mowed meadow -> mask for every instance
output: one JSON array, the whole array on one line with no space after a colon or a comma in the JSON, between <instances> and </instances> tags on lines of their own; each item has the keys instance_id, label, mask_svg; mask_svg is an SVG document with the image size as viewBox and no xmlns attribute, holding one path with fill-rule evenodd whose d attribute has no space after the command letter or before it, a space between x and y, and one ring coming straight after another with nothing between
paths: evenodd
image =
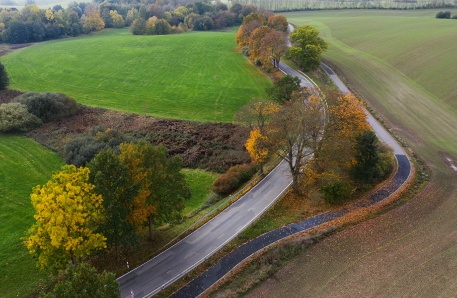
<instances>
[{"instance_id":1,"label":"mowed meadow","mask_svg":"<svg viewBox=\"0 0 457 298\"><path fill-rule=\"evenodd\" d=\"M318 28L329 43L329 51L323 56L341 71L351 88L359 93L392 130L398 136L424 161L430 170L431 176L428 185L402 206L331 236L315 245L249 295L255 298L266 292L273 297L393 297L454 297L457 277L457 248L456 244L457 210L457 84L457 20L435 19L437 10L395 11L383 10L343 10L335 11L297 12L284 14L294 25L309 24ZM452 15L456 14L457 10L451 9Z\"/></svg>"},{"instance_id":2,"label":"mowed meadow","mask_svg":"<svg viewBox=\"0 0 457 298\"><path fill-rule=\"evenodd\" d=\"M48 91L65 93L83 104L119 110L152 115L157 117L203 121L217 121L230 122L238 109L254 97L265 97L265 88L271 85L270 80L236 50L235 31L227 32L192 32L176 35L154 36L134 36L126 29L121 30L108 30L93 35L41 43L17 51L0 58L11 79L11 88L23 91Z\"/></svg>"}]
</instances>

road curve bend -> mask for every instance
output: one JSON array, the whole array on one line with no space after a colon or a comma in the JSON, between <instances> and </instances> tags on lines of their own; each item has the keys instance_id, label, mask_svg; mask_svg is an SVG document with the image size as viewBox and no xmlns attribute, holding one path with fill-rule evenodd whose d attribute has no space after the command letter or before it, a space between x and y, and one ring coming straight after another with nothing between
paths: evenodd
<instances>
[{"instance_id":1,"label":"road curve bend","mask_svg":"<svg viewBox=\"0 0 457 298\"><path fill-rule=\"evenodd\" d=\"M280 240L290 236L316 227L339 218L352 212L369 207L381 202L400 191L407 182L411 176L412 170L412 166L409 159L404 150L374 117L367 111L367 119L369 123L378 136L379 139L391 147L395 156L397 163L397 169L393 177L380 189L373 193L365 199L354 203L345 208L320 214L298 223L294 223L278 229L271 231L256 238L244 244L233 251L233 252L219 260L217 264L212 267L172 295L173 298L192 297L197 297L223 277L244 260L256 252ZM328 66L323 64L323 68L338 87L342 93L349 93L348 89L337 76ZM290 75L297 76L303 81L308 81L306 87L313 86L302 74L289 67L282 67L286 64L281 63L280 67L283 72Z\"/></svg>"}]
</instances>

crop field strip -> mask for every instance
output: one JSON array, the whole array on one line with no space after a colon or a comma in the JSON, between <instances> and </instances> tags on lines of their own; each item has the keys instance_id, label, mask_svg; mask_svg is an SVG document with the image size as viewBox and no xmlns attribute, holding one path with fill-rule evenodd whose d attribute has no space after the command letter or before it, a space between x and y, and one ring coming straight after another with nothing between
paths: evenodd
<instances>
[{"instance_id":1,"label":"crop field strip","mask_svg":"<svg viewBox=\"0 0 457 298\"><path fill-rule=\"evenodd\" d=\"M253 97L261 97L265 95L264 89L272 84L266 77L235 50L235 32L194 32L178 35L156 36L132 36L126 28L122 30L110 30L94 35L42 43L13 53L1 58L10 76L13 88L25 91L48 91L61 92L73 97L83 104L152 115L159 117L206 121L232 121L234 113Z\"/></svg>"}]
</instances>

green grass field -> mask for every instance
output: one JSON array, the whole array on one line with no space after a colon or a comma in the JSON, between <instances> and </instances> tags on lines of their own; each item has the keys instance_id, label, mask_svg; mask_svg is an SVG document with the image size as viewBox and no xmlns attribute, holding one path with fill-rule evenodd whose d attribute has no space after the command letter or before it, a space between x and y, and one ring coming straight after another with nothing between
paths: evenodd
<instances>
[{"instance_id":1,"label":"green grass field","mask_svg":"<svg viewBox=\"0 0 457 298\"><path fill-rule=\"evenodd\" d=\"M235 32L193 32L177 35L155 36L134 36L126 29L120 30L109 30L93 35L41 43L9 54L1 58L11 79L11 88L27 91L49 91L65 93L83 104L152 115L159 117L205 121L232 121L237 110L252 98L264 96L264 89L271 84L268 78L264 75L236 50Z\"/></svg>"},{"instance_id":2,"label":"green grass field","mask_svg":"<svg viewBox=\"0 0 457 298\"><path fill-rule=\"evenodd\" d=\"M0 242L0 297L22 297L38 286L41 278L47 277L46 272L40 272L36 266L36 262L28 252L20 239L32 225L34 212L29 198L32 188L49 180L53 171L59 170L63 163L60 157L33 141L24 137L0 134L0 234L2 238Z\"/></svg>"}]
</instances>

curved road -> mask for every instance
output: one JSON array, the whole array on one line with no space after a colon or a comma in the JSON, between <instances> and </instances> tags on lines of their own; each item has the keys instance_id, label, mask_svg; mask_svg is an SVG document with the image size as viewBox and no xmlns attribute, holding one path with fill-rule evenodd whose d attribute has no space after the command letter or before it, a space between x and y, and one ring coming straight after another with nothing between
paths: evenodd
<instances>
[{"instance_id":1,"label":"curved road","mask_svg":"<svg viewBox=\"0 0 457 298\"><path fill-rule=\"evenodd\" d=\"M259 183L245 195L210 221L162 253L137 268L118 278L120 286L122 297L130 297L132 290L135 297L148 297L153 295L168 286L211 256L236 236L273 204L291 184L292 180L290 176L287 163L283 161Z\"/></svg>"},{"instance_id":2,"label":"curved road","mask_svg":"<svg viewBox=\"0 0 457 298\"><path fill-rule=\"evenodd\" d=\"M276 168L265 177L262 181L236 202L207 223L171 247L147 262L118 278L122 297L131 297L132 292L135 297L148 297L157 293L177 280L207 259L240 233L270 207L284 192L291 184L291 179L286 161L282 161ZM382 141L393 147L396 154L405 155L404 151L374 119L370 119L370 123ZM303 87L314 87L311 83L302 75L281 62L280 66L281 70L288 74L299 77Z\"/></svg>"},{"instance_id":3,"label":"curved road","mask_svg":"<svg viewBox=\"0 0 457 298\"><path fill-rule=\"evenodd\" d=\"M372 206L384 200L397 192L408 180L411 175L411 164L403 149L371 115L367 112L368 120L373 129L381 140L391 146L395 155L398 165L397 170L393 178L384 185L365 199L351 204L348 208L344 208L334 211L325 212L298 223L291 224L264 234L242 245L226 256L221 259L212 267L172 295L172 298L197 297L223 277L244 260L254 253L280 240L295 234L314 228L363 208ZM323 65L324 68L338 86L342 92L349 92L347 88L328 66ZM289 67L282 68L283 64L280 65L281 70L287 74L297 76L302 80L307 80L304 76ZM262 295L268 297L269 293L268 291Z\"/></svg>"}]
</instances>

